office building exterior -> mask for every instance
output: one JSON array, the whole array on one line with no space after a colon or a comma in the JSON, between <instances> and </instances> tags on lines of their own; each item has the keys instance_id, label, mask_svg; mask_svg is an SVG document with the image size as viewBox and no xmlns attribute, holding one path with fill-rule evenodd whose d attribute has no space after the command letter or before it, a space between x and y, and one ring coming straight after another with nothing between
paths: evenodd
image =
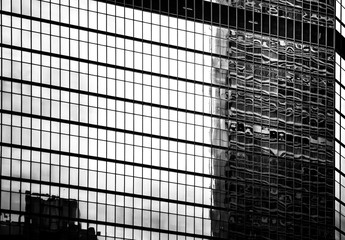
<instances>
[{"instance_id":1,"label":"office building exterior","mask_svg":"<svg viewBox=\"0 0 345 240\"><path fill-rule=\"evenodd\" d=\"M335 33L336 38L335 59L335 200L335 224L336 228L335 235L336 239L345 239L345 212L344 208L345 204L345 178L344 157L345 153L344 144L344 127L345 123L344 118L344 94L343 94L345 83L344 85L345 75L345 29L345 1L336 1L335 26L336 30Z\"/></svg>"},{"instance_id":2,"label":"office building exterior","mask_svg":"<svg viewBox=\"0 0 345 240\"><path fill-rule=\"evenodd\" d=\"M345 189L345 169L341 166L344 154L342 96L345 64L344 59L344 0L303 1L185 0L1 0L1 27L1 162L0 166L1 190L0 235L15 239L43 239L53 235L57 239L290 239L345 239Z\"/></svg>"}]
</instances>

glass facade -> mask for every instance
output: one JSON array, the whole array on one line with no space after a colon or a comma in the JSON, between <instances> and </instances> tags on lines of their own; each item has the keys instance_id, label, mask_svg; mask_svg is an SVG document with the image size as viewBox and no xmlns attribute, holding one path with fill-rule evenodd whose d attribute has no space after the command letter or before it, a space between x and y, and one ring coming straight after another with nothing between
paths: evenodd
<instances>
[{"instance_id":1,"label":"glass facade","mask_svg":"<svg viewBox=\"0 0 345 240\"><path fill-rule=\"evenodd\" d=\"M227 179L217 187L223 190L215 194L216 203L225 210L213 212L220 220L217 226L213 226L215 236L230 239L333 239L333 133L334 49L330 30L334 23L332 19L333 10L331 6L326 8L320 4L307 1L283 4L277 2L263 3L254 1L254 3L225 1L222 4L232 7L246 9L243 22L238 18L236 29L229 28L227 36L229 44L227 86L230 96L227 102L227 125L229 141L228 149L224 154L224 163L220 174ZM260 22L268 21L268 25L259 26ZM269 21L264 19L266 14L271 16ZM222 158L216 153L213 159ZM267 37L266 32L273 33Z\"/></svg>"},{"instance_id":2,"label":"glass facade","mask_svg":"<svg viewBox=\"0 0 345 240\"><path fill-rule=\"evenodd\" d=\"M335 239L345 239L345 168L344 160L345 154L345 128L345 108L344 96L345 82L345 53L344 48L345 44L345 1L337 0L336 3L336 36L335 73L335 200L335 224L336 228L335 235Z\"/></svg>"},{"instance_id":3,"label":"glass facade","mask_svg":"<svg viewBox=\"0 0 345 240\"><path fill-rule=\"evenodd\" d=\"M283 1L171 0L167 1L139 0L1 0L0 5L1 36L0 48L1 98L0 221L0 235L20 239L241 239L334 239L334 224L337 240L345 232L342 194L345 183L342 167L342 95L345 64L343 55L334 53L344 26L341 22L345 1Z\"/></svg>"}]
</instances>

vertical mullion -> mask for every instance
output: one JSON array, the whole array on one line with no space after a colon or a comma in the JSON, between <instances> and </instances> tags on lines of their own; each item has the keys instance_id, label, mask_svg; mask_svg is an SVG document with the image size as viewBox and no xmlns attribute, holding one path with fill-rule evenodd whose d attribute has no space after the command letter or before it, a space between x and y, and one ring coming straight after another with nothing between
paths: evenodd
<instances>
[{"instance_id":1,"label":"vertical mullion","mask_svg":"<svg viewBox=\"0 0 345 240\"><path fill-rule=\"evenodd\" d=\"M75 159L78 161L77 166L77 181L79 187L80 185L81 168L80 163L80 159L79 157ZM80 109L81 102L80 93L78 93L78 123L82 122L81 121L81 113ZM78 30L78 56L80 59L81 51L80 44L81 40L80 35L80 30ZM78 26L80 26L80 0L78 0ZM80 190L77 190L77 198L78 204L80 201ZM80 76L81 74L80 62L78 62L78 75ZM80 142L78 141L77 146L77 153L80 154ZM78 81L78 91L82 90L81 89L80 78L79 76ZM78 124L77 132L78 136L78 138L79 140L80 132L80 124ZM78 227L80 223L80 218L79 214L77 214L77 223ZM79 233L80 229L78 229L78 235L81 234ZM77 212L79 213L80 211Z\"/></svg>"},{"instance_id":2,"label":"vertical mullion","mask_svg":"<svg viewBox=\"0 0 345 240\"><path fill-rule=\"evenodd\" d=\"M4 113L0 112L0 142L3 142L3 131L4 127L3 122L3 114ZM0 81L0 109L3 109L4 102L3 99L3 81ZM4 48L0 47L0 73L2 76L3 72L3 49ZM2 200L2 196L3 192L1 190L3 189L3 185L1 180L0 183L0 201ZM2 146L0 146L0 156L3 156L3 151L4 147ZM1 33L0 40L1 45L3 42L2 38L3 39L4 36ZM0 164L0 172L1 174L3 169L2 165L4 164ZM3 3L1 0L0 5L1 11L3 8ZM2 19L1 18L1 23L0 27L2 28L3 27L2 23ZM2 14L1 17L2 18Z\"/></svg>"},{"instance_id":3,"label":"vertical mullion","mask_svg":"<svg viewBox=\"0 0 345 240\"><path fill-rule=\"evenodd\" d=\"M108 172L108 166L109 162L107 161L104 163L106 164L105 175L105 186L104 186L106 190L110 190L108 188L108 174L110 174L110 172ZM109 160L108 147L108 142L110 142L108 138L108 131L106 131L105 139L106 143L105 148L106 154L105 156L107 160ZM109 194L105 194L105 221L108 221L108 210L107 212L108 206L108 200L107 195ZM106 112L105 116L106 118L105 120L106 124L104 124L108 127L109 126L108 119L109 111L108 104L108 100L106 100ZM105 71L106 91L106 92L107 97L109 93L108 88L108 66ZM105 28L107 32L108 30L108 12L106 7L105 17L106 16L106 26ZM106 57L105 55L106 63L108 63L108 51L106 51ZM105 47L107 50L108 46L108 38L106 35L106 45ZM106 225L105 230L105 236L107 236L107 231L108 229Z\"/></svg>"}]
</instances>

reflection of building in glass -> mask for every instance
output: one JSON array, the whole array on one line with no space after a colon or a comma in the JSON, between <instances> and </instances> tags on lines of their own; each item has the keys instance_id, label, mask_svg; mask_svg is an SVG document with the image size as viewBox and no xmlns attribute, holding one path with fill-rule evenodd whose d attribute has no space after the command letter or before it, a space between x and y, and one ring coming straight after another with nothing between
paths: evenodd
<instances>
[{"instance_id":1,"label":"reflection of building in glass","mask_svg":"<svg viewBox=\"0 0 345 240\"><path fill-rule=\"evenodd\" d=\"M50 197L45 196L41 196L38 194L32 194L29 192L25 192L25 212L19 216L18 222L6 221L0 221L0 234L1 238L12 239L25 239L36 240L40 239L63 240L97 240L97 236L94 228L84 229L77 223L79 213L78 202L75 200L61 198L54 196Z\"/></svg>"},{"instance_id":2,"label":"reflection of building in glass","mask_svg":"<svg viewBox=\"0 0 345 240\"><path fill-rule=\"evenodd\" d=\"M223 1L220 7L222 15L228 16L230 28L223 38L228 42L227 60L228 73L223 75L226 84L221 91L228 92L227 104L223 104L224 99L216 100L219 105L227 106L219 111L226 118L224 130L228 130L229 145L227 151L213 151L214 161L214 173L221 178L215 180L215 188L213 196L215 206L221 208L212 212L212 231L215 236L232 239L333 239L333 123L333 98L334 60L333 33L334 23L332 19L333 7L331 3L316 6L311 2L305 2L302 9L302 2L289 3L253 1L249 4L244 1ZM219 130L214 130L217 141L225 138L217 134ZM220 69L219 65L213 64L214 69ZM217 83L219 78L215 75L213 80Z\"/></svg>"},{"instance_id":3,"label":"reflection of building in glass","mask_svg":"<svg viewBox=\"0 0 345 240\"><path fill-rule=\"evenodd\" d=\"M0 202L2 228L8 232L24 234L24 223L36 224L29 230L42 232L60 229L95 229L101 239L333 239L335 222L337 239L345 235L343 173L342 113L344 27L343 18L344 0L307 1L181 0L119 0L113 1L97 0L0 0L1 33L0 44L1 103L0 112L1 127ZM28 208L35 213L38 206L43 220L38 223L34 215L27 215ZM27 198L26 191L42 194ZM71 207L66 213L62 205ZM61 206L60 212L53 206Z\"/></svg>"},{"instance_id":4,"label":"reflection of building in glass","mask_svg":"<svg viewBox=\"0 0 345 240\"><path fill-rule=\"evenodd\" d=\"M307 233L312 238L330 239L332 233L332 185L332 133L333 125L331 121L327 123L332 118L333 70L333 62L319 58L319 62L311 63L312 59L327 52L327 48L319 49L287 40L264 37L246 32L229 30L230 55L229 66L229 88L234 97L229 100L229 115L227 124L229 133L229 143L228 160L223 168L223 175L228 178L224 184L223 200L225 205L228 225L224 236L234 236L245 239L273 239L281 234L292 239ZM301 59L301 64L295 64L296 57ZM314 64L312 71L309 64ZM332 57L332 49L328 53Z\"/></svg>"}]
</instances>

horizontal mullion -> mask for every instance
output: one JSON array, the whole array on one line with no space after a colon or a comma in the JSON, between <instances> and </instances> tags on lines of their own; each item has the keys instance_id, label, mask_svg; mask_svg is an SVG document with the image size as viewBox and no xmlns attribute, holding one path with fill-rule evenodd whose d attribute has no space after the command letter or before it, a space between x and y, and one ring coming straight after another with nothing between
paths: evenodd
<instances>
[{"instance_id":1,"label":"horizontal mullion","mask_svg":"<svg viewBox=\"0 0 345 240\"><path fill-rule=\"evenodd\" d=\"M71 221L84 222L89 224L93 224L109 226L110 226L133 229L145 231L162 233L174 235L180 235L189 237L193 238L208 239L212 239L216 240L220 238L215 237L202 235L183 232L177 231L167 230L163 229L146 227L142 226L137 226L133 224L123 224L114 222L95 220L86 219L82 218L77 218L58 216L54 215L54 216L47 214L31 214L33 213L27 214L27 213L23 211L13 210L9 210L1 209L2 212L10 214L26 215L45 218L50 217ZM218 209L215 207L211 209L220 210L226 210L224 209ZM130 195L131 194L125 194L126 197ZM1 179L5 178L0 176L0 180ZM16 180L14 179L5 179L8 180ZM177 204L181 204L185 205L184 203L179 203ZM158 201L159 201L163 200L159 198ZM153 198L152 198L152 200L157 200Z\"/></svg>"},{"instance_id":2,"label":"horizontal mullion","mask_svg":"<svg viewBox=\"0 0 345 240\"><path fill-rule=\"evenodd\" d=\"M68 59L74 61L80 62L97 65L104 66L104 67L120 69L126 71L130 71L159 77L168 78L180 81L184 81L188 83L196 83L211 87L230 88L229 84L224 85L213 82L212 83L208 82L199 81L164 74L157 73L150 71L142 70L129 67L121 66L116 65L103 62L100 62L92 60L84 59L76 57L71 57L71 56L54 53L22 47L6 44L0 43L0 47L22 51L24 51L42 55L47 55L53 57L64 59ZM227 60L233 61L237 61L239 63L246 63L246 61L241 59L237 59L229 56ZM260 66L273 67L269 64L250 62L255 66L259 65ZM286 68L279 66L274 66L275 69L282 70L286 70ZM310 75L315 76L319 76L322 74L311 72ZM301 70L294 70L294 72L299 73L305 73ZM206 66L212 69L216 69L218 67ZM324 77L329 80L329 75ZM321 75L326 75L325 73ZM230 72L230 70L227 71ZM229 78L229 76L226 77ZM175 60L178 61L180 60Z\"/></svg>"},{"instance_id":3,"label":"horizontal mullion","mask_svg":"<svg viewBox=\"0 0 345 240\"><path fill-rule=\"evenodd\" d=\"M99 161L107 162L111 162L119 164L128 165L135 167L137 167L157 170L160 171L164 171L171 172L179 174L190 175L199 177L210 178L213 180L224 181L229 181L228 177L225 177L214 175L200 173L177 169L158 166L145 164L144 163L130 162L105 158L101 157L96 157L88 155L80 154L73 153L60 151L41 148L27 146L7 143L0 142L0 146L18 149L25 149L25 150L41 152L59 155L66 155L78 158L87 159L91 159ZM206 189L213 189L203 186L199 186L195 185L195 187ZM77 169L84 170L88 169L79 168ZM103 173L109 173L107 172L97 171ZM118 175L126 176L128 175L119 174ZM170 183L178 184L179 183L171 182ZM236 181L241 182L240 179ZM188 186L192 185L182 184ZM59 167L63 167L60 164ZM155 180L154 178L149 180ZM146 178L141 177L145 180ZM159 179L155 181L160 181ZM243 182L246 180L242 180Z\"/></svg>"},{"instance_id":4,"label":"horizontal mullion","mask_svg":"<svg viewBox=\"0 0 345 240\"><path fill-rule=\"evenodd\" d=\"M75 57L53 53L27 48L16 46L0 43L0 48L4 48L13 49L20 51L24 51L33 53L41 55L47 55L53 57L64 59L91 64L112 68L120 69L126 71L130 71L154 76L168 78L180 81L184 81L188 83L199 83L206 86L224 88L228 88L229 86L217 84L216 83L200 82L186 78L176 77L169 75L161 74L143 70L121 66L106 63L85 59L83 59Z\"/></svg>"},{"instance_id":5,"label":"horizontal mullion","mask_svg":"<svg viewBox=\"0 0 345 240\"><path fill-rule=\"evenodd\" d=\"M54 121L69 124L73 124L88 127L105 130L112 131L121 132L127 134L140 135L145 137L163 139L163 140L172 141L178 141L178 142L192 145L196 145L216 149L223 149L225 150L229 148L205 143L186 140L175 138L166 137L158 135L151 134L139 132L128 130L116 128L109 127L98 125L86 123L75 121L70 120L66 120L59 118L46 117L46 116L30 114L0 109L0 113L13 114L31 118L37 118L46 120L50 121Z\"/></svg>"},{"instance_id":6,"label":"horizontal mullion","mask_svg":"<svg viewBox=\"0 0 345 240\"><path fill-rule=\"evenodd\" d=\"M28 19L34 21L42 22L50 24L53 24L69 28L72 28L89 32L111 36L119 38L122 38L130 40L137 41L149 44L154 44L159 45L163 47L166 47L181 50L183 51L196 53L220 58L226 58L227 56L219 54L206 51L202 51L194 49L187 48L174 45L157 42L150 40L146 40L142 38L138 38L124 35L120 34L112 33L105 31L95 29L91 28L81 27L81 26L64 23L49 20L20 14L8 12L1 10L0 9L0 14L8 15L21 18Z\"/></svg>"},{"instance_id":7,"label":"horizontal mullion","mask_svg":"<svg viewBox=\"0 0 345 240\"><path fill-rule=\"evenodd\" d=\"M245 16L256 15L255 12L230 6L228 6L217 3L207 1L203 1L199 4L195 4L195 10L186 5L186 0L162 0L158 1L146 0L137 1L129 0L116 0L112 1L106 0L96 0L100 2L138 9L144 11L150 11L155 13L179 18L226 28L232 27L234 28L239 27L245 31L253 32L269 36L274 36L280 38L286 38L285 30L283 35L279 30L277 23L281 20L292 23L292 29L285 29L288 31L293 31L293 35L296 35L296 27L294 27L293 20L266 14L258 14L262 16L257 20L262 21L262 19L270 19L267 23L263 22L259 27L248 23L244 17ZM307 28L317 29L321 28L330 35L333 29L305 22L299 22ZM333 47L332 34L329 40L324 36L325 43L319 45ZM309 43L312 44L318 45L318 38L310 37L311 34L317 34L314 32L309 34ZM298 38L294 37L292 41L301 42L302 44L303 33ZM261 27L261 26L266 24L270 24L270 27L266 29ZM243 21L240 23L244 26L239 26L239 20L241 16ZM276 33L272 32L273 28L275 28ZM156 4L151 3L156 1ZM270 23L275 22L275 25ZM189 7L192 10L188 10Z\"/></svg>"},{"instance_id":8,"label":"horizontal mullion","mask_svg":"<svg viewBox=\"0 0 345 240\"><path fill-rule=\"evenodd\" d=\"M18 83L31 85L39 87L43 87L57 90L64 91L72 93L81 94L97 97L109 99L118 101L129 102L136 104L142 105L159 108L176 111L177 112L182 112L191 114L200 115L212 118L223 119L227 121L228 117L220 115L218 115L202 112L185 109L163 105L152 103L136 100L113 96L92 92L63 87L41 83L25 81L17 79L9 78L0 76L0 79L6 81ZM223 99L219 99L220 102Z\"/></svg>"},{"instance_id":9,"label":"horizontal mullion","mask_svg":"<svg viewBox=\"0 0 345 240\"><path fill-rule=\"evenodd\" d=\"M214 209L221 210L227 210L227 208L224 208L216 206L208 205L197 203L189 202L187 201L175 200L168 198L155 197L146 195L143 195L125 192L116 191L108 190L97 188L86 187L77 185L73 185L62 183L57 183L49 181L36 180L27 178L13 177L6 176L0 175L0 179L8 180L10 181L29 182L35 184L44 185L57 186L55 187L68 188L77 189L87 191L91 191L103 193L108 194L112 194L124 196L127 196L135 198L141 198L148 199L156 201L168 202L177 204L182 205L194 206L202 208Z\"/></svg>"}]
</instances>

